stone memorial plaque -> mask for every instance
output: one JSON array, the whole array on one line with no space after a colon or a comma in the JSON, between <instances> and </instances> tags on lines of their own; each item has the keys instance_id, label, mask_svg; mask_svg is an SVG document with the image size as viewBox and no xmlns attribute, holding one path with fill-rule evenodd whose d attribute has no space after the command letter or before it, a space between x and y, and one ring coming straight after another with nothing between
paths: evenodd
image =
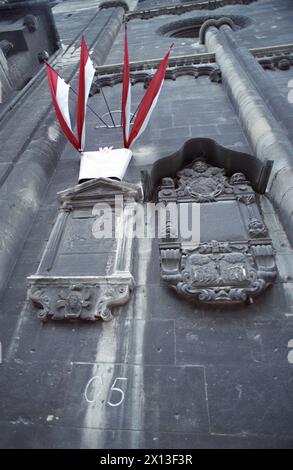
<instances>
[{"instance_id":1,"label":"stone memorial plaque","mask_svg":"<svg viewBox=\"0 0 293 470\"><path fill-rule=\"evenodd\" d=\"M230 177L225 176L225 169L210 165L202 158L198 158L178 172L174 178L167 177L163 178L158 193L158 202L188 204L192 203L200 205L200 233L199 240L194 242L185 242L180 235L174 237L174 232L170 219L166 229L167 237L160 242L161 276L180 295L197 301L213 303L252 302L254 297L264 291L273 281L276 275L276 268L272 243L262 218L257 201L257 196L243 173L235 173Z\"/></svg>"},{"instance_id":2,"label":"stone memorial plaque","mask_svg":"<svg viewBox=\"0 0 293 470\"><path fill-rule=\"evenodd\" d=\"M141 198L141 191L139 186L104 178L91 180L59 193L60 199L60 207L58 216L36 274L28 278L30 286L28 297L37 310L39 318L43 320L50 318L54 320L74 319L93 320L100 318L107 321L112 318L112 308L126 303L134 286L134 282L131 272L133 238L128 236L131 231L133 205ZM112 229L107 231L107 227Z\"/></svg>"}]
</instances>

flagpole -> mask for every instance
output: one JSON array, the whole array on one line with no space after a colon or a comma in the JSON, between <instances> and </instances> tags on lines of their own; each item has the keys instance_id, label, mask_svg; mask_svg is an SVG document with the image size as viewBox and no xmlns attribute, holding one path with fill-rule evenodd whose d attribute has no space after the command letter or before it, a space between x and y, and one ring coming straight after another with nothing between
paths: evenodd
<instances>
[{"instance_id":1,"label":"flagpole","mask_svg":"<svg viewBox=\"0 0 293 470\"><path fill-rule=\"evenodd\" d=\"M114 128L116 128L116 127L112 114L107 101L104 93L102 88L101 87L101 92L103 97L106 104L106 106L110 115Z\"/></svg>"},{"instance_id":2,"label":"flagpole","mask_svg":"<svg viewBox=\"0 0 293 470\"><path fill-rule=\"evenodd\" d=\"M92 113L97 117L98 117L103 124L108 128L110 128L106 122L95 112L89 104L87 104L87 106ZM69 84L70 88L75 95L78 96L78 93L73 89L71 85L70 86Z\"/></svg>"},{"instance_id":3,"label":"flagpole","mask_svg":"<svg viewBox=\"0 0 293 470\"><path fill-rule=\"evenodd\" d=\"M143 100L141 100L134 113L131 118L130 123L132 123L133 119L134 119L137 112L139 108L142 101Z\"/></svg>"},{"instance_id":4,"label":"flagpole","mask_svg":"<svg viewBox=\"0 0 293 470\"><path fill-rule=\"evenodd\" d=\"M106 122L93 110L91 106L87 103L87 106L92 113L108 128L110 128ZM54 70L57 75L63 80L59 73L54 69L51 66L47 61L45 61L46 65L47 65L53 70ZM78 96L78 93L74 90L70 84L69 85L69 86L73 93L77 96Z\"/></svg>"}]
</instances>

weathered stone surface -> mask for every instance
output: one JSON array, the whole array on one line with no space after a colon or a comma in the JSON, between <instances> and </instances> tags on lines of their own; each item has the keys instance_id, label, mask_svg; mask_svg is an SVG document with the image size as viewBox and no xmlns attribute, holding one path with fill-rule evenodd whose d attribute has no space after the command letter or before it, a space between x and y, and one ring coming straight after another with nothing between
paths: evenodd
<instances>
[{"instance_id":1,"label":"weathered stone surface","mask_svg":"<svg viewBox=\"0 0 293 470\"><path fill-rule=\"evenodd\" d=\"M182 224L180 226L172 213L165 222L165 233L161 237L160 250L161 276L178 294L190 300L215 304L239 302L253 302L253 298L270 286L277 274L274 258L274 250L256 201L256 196L242 172L233 173L229 179L225 175L225 169L210 165L206 161L204 155L180 170L175 177L164 177L158 189L158 202L166 204L173 202L181 207L194 203L200 209L200 221L198 221L190 208L187 220L195 235L196 226L200 222L199 234L195 239L184 239ZM184 218L180 211L179 217Z\"/></svg>"},{"instance_id":2,"label":"weathered stone surface","mask_svg":"<svg viewBox=\"0 0 293 470\"><path fill-rule=\"evenodd\" d=\"M1 298L0 333L3 360L0 369L0 448L85 448L89 449L160 448L292 448L292 362L292 322L293 314L292 249L276 212L265 195L261 196L263 216L275 249L279 275L274 285L249 306L203 308L184 302L161 282L157 240L136 240L133 273L137 286L128 303L121 306L112 322L39 322L26 301L26 276L35 273L57 215L56 193L77 184L79 162L68 144L56 165L49 163L39 208L33 221L27 213L26 226L30 233L15 228L23 245L17 257L13 244L15 268ZM166 81L148 129L134 147L134 158L126 178L137 185L141 168L150 170L153 162L180 149L187 138L205 136L240 152L253 153L223 84L211 83L206 75L197 79L187 75ZM1 148L0 159L4 163L5 181L24 154L22 172L30 161L29 154L23 152L31 140L49 106L49 93L41 80L7 117L0 131ZM214 13L245 15L252 19L251 26L235 32L244 47L251 48L292 42L292 10L290 1L265 0L239 5L233 3ZM93 46L97 34L109 17L111 9L98 12L97 2L72 0L57 4L54 13L66 53L58 64L58 71L69 81L78 61L80 35L85 27L86 40ZM165 13L157 18L129 21L131 59L162 57L170 41L156 36L157 27L177 19ZM88 111L88 149L93 150L103 145L121 146L121 130L96 128L98 119ZM36 140L34 158L43 167L47 150L40 146L46 135L53 140L59 135L53 125ZM108 57L109 63L123 60L123 27ZM119 85L104 89L112 109L120 109L121 89ZM267 71L286 96L289 71ZM196 50L192 42L181 45L182 39L174 38L177 53L187 54ZM107 113L101 95L95 95L89 102L97 113ZM133 106L139 103L143 93L143 84L132 86ZM276 198L282 199L282 179L276 181ZM13 221L6 211L0 222L8 227ZM183 14L190 17L204 14L194 9ZM22 190L32 185L30 176L22 182ZM115 386L125 394L123 404L116 406L123 394L110 388ZM290 190L291 177L287 172L285 186ZM27 118L31 113L31 103L35 103L34 119ZM170 0L159 0L154 5L168 5ZM276 166L282 155L276 151L274 155ZM18 177L11 177L11 186L17 185ZM148 1L138 3L139 9L147 7ZM11 192L7 184L4 196ZM43 153L37 154L37 144Z\"/></svg>"}]
</instances>

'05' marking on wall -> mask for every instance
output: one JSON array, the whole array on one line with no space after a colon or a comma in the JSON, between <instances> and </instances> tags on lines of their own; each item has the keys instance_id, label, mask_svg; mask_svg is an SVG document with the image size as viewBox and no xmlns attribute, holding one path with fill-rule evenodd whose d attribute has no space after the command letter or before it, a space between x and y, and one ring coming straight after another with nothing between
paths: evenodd
<instances>
[{"instance_id":1,"label":"'05' marking on wall","mask_svg":"<svg viewBox=\"0 0 293 470\"><path fill-rule=\"evenodd\" d=\"M103 383L102 377L97 375L91 378L87 384L84 392L85 400L89 403L95 403L99 397L102 391L102 387ZM121 405L125 398L125 392L120 387L116 386L119 385L119 381L126 383L128 379L124 377L117 377L111 387L109 395L109 399L106 404L113 407L117 407ZM91 390L94 386L94 394L91 395Z\"/></svg>"}]
</instances>

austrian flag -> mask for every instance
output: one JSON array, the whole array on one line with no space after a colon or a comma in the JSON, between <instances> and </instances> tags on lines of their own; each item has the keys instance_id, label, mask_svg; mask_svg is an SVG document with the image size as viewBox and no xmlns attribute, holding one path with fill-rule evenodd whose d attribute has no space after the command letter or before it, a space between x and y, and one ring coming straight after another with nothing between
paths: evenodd
<instances>
[{"instance_id":1,"label":"austrian flag","mask_svg":"<svg viewBox=\"0 0 293 470\"><path fill-rule=\"evenodd\" d=\"M95 73L95 69L89 55L89 53L83 36L82 39L80 57L79 80L77 111L77 131L78 137L75 136L72 129L69 111L69 93L70 87L58 74L50 65L46 63L47 74L53 102L56 112L58 120L63 131L72 145L80 152L84 151L85 139L85 126L86 108L91 85Z\"/></svg>"},{"instance_id":2,"label":"austrian flag","mask_svg":"<svg viewBox=\"0 0 293 470\"><path fill-rule=\"evenodd\" d=\"M47 75L52 96L53 105L54 105L57 117L61 127L63 131L67 138L74 147L79 150L80 146L78 141L73 132L72 129L69 112L69 91L70 87L58 74L53 68L46 63Z\"/></svg>"},{"instance_id":3,"label":"austrian flag","mask_svg":"<svg viewBox=\"0 0 293 470\"><path fill-rule=\"evenodd\" d=\"M149 121L152 113L155 107L163 85L165 77L166 70L171 49L173 46L172 44L169 49L159 67L156 73L152 79L140 105L135 118L130 134L127 147L128 147L143 133L146 128Z\"/></svg>"}]
</instances>

